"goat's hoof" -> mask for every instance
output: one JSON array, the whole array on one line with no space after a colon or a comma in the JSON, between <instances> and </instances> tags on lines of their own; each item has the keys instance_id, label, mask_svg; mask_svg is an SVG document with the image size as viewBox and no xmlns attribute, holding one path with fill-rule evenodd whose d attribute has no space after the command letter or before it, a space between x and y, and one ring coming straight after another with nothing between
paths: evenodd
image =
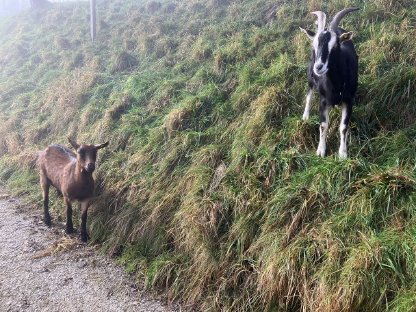
<instances>
[{"instance_id":1,"label":"goat's hoof","mask_svg":"<svg viewBox=\"0 0 416 312\"><path fill-rule=\"evenodd\" d=\"M309 115L305 114L302 116L302 120L305 121L307 121L309 119Z\"/></svg>"},{"instance_id":2,"label":"goat's hoof","mask_svg":"<svg viewBox=\"0 0 416 312\"><path fill-rule=\"evenodd\" d=\"M82 242L86 243L90 237L89 236L87 233L81 233L80 238Z\"/></svg>"},{"instance_id":3,"label":"goat's hoof","mask_svg":"<svg viewBox=\"0 0 416 312\"><path fill-rule=\"evenodd\" d=\"M345 151L339 151L339 159L344 160L348 158L347 152Z\"/></svg>"},{"instance_id":4,"label":"goat's hoof","mask_svg":"<svg viewBox=\"0 0 416 312\"><path fill-rule=\"evenodd\" d=\"M67 235L68 234L73 234L75 231L73 227L67 227L65 231Z\"/></svg>"},{"instance_id":5,"label":"goat's hoof","mask_svg":"<svg viewBox=\"0 0 416 312\"><path fill-rule=\"evenodd\" d=\"M51 218L49 217L45 217L44 220L44 224L49 227L51 227L52 223L51 225Z\"/></svg>"},{"instance_id":6,"label":"goat's hoof","mask_svg":"<svg viewBox=\"0 0 416 312\"><path fill-rule=\"evenodd\" d=\"M325 157L325 150L318 148L317 152L316 150L316 155L320 157Z\"/></svg>"}]
</instances>

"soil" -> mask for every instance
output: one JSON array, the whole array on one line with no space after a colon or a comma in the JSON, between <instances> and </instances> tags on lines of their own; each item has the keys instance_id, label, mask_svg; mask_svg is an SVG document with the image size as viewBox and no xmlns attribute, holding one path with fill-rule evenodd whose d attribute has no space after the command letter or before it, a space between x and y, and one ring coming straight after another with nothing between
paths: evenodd
<instances>
[{"instance_id":1,"label":"soil","mask_svg":"<svg viewBox=\"0 0 416 312\"><path fill-rule=\"evenodd\" d=\"M31 210L20 204L18 200L10 198L5 194L0 194L0 311L10 312L25 311L77 311L107 311L173 311L178 309L172 306L167 306L160 300L154 298L137 286L134 280L109 258L107 258L98 252L96 247L81 243L78 237L64 235L63 226L54 226L50 228L43 225L41 218L41 211Z\"/></svg>"}]
</instances>

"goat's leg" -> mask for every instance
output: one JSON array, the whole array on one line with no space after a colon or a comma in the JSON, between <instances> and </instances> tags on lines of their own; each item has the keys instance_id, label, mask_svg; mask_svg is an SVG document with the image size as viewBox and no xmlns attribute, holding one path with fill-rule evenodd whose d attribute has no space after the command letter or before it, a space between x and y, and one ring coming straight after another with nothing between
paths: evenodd
<instances>
[{"instance_id":1,"label":"goat's leg","mask_svg":"<svg viewBox=\"0 0 416 312\"><path fill-rule=\"evenodd\" d=\"M44 217L44 222L47 226L51 226L51 217L50 217L48 205L49 201L49 192L50 184L47 177L41 172L40 175L40 182L42 190L43 196Z\"/></svg>"},{"instance_id":2,"label":"goat's leg","mask_svg":"<svg viewBox=\"0 0 416 312\"><path fill-rule=\"evenodd\" d=\"M87 218L87 214L90 203L89 199L81 202L81 208L82 212L81 219L81 239L83 242L87 242L88 238L89 238L86 227Z\"/></svg>"},{"instance_id":3,"label":"goat's leg","mask_svg":"<svg viewBox=\"0 0 416 312\"><path fill-rule=\"evenodd\" d=\"M305 110L304 111L302 118L305 121L309 119L310 112L311 108L311 104L313 95L313 89L311 88L309 88L306 98Z\"/></svg>"},{"instance_id":4,"label":"goat's leg","mask_svg":"<svg viewBox=\"0 0 416 312\"><path fill-rule=\"evenodd\" d=\"M67 216L66 225L66 232L67 234L71 234L74 233L73 223L72 218L72 204L70 200L66 197L64 197L64 201L66 206L66 218Z\"/></svg>"},{"instance_id":5,"label":"goat's leg","mask_svg":"<svg viewBox=\"0 0 416 312\"><path fill-rule=\"evenodd\" d=\"M352 105L348 103L342 103L342 115L340 125L339 127L340 135L339 159L346 159L347 157L347 141L349 129L349 123L352 111Z\"/></svg>"},{"instance_id":6,"label":"goat's leg","mask_svg":"<svg viewBox=\"0 0 416 312\"><path fill-rule=\"evenodd\" d=\"M318 148L316 152L317 156L319 156L324 157L326 152L326 143L327 133L329 126L329 113L330 107L326 105L326 101L321 101L319 109L320 113L320 138Z\"/></svg>"}]
</instances>

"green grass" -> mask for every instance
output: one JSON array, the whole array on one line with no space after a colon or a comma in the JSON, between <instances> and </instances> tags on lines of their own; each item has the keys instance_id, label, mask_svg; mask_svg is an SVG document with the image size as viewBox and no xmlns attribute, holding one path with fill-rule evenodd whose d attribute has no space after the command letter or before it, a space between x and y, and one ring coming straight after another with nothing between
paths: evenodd
<instances>
[{"instance_id":1,"label":"green grass","mask_svg":"<svg viewBox=\"0 0 416 312\"><path fill-rule=\"evenodd\" d=\"M98 2L99 27L96 43L89 41L88 3L57 4L48 9L23 13L17 18L0 21L0 178L16 195L23 195L41 211L41 195L34 163L36 152L51 143L65 143L68 135L86 143L110 140L110 147L101 153L96 177L98 197L91 208L89 227L92 241L114 256L147 287L164 291L168 297L205 311L412 311L416 298L416 215L416 140L416 72L415 9L412 1L357 0L305 1L300 2L261 0L160 1L102 0ZM318 138L317 95L310 122L301 122L306 89L306 72L310 43L297 26L314 28L313 19L308 12L320 9L332 14L346 6L359 6L361 10L346 17L341 25L354 33L354 40L360 59L359 89L352 119L348 161L337 160L339 110L332 110L328 141L328 158L315 157ZM61 199L54 197L52 201L52 218L65 219ZM273 22L265 19L274 3L277 7Z\"/></svg>"}]
</instances>

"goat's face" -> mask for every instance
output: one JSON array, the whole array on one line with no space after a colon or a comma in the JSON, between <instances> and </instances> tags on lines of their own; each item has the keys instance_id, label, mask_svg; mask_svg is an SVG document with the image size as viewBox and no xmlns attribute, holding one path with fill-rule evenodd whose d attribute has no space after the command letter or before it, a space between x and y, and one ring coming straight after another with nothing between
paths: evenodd
<instances>
[{"instance_id":1,"label":"goat's face","mask_svg":"<svg viewBox=\"0 0 416 312\"><path fill-rule=\"evenodd\" d=\"M97 145L91 145L81 144L81 145L70 139L69 140L70 143L76 151L77 155L77 161L80 167L82 172L93 173L96 167L96 163L97 153L99 149L106 147L109 143L109 142Z\"/></svg>"},{"instance_id":2,"label":"goat's face","mask_svg":"<svg viewBox=\"0 0 416 312\"><path fill-rule=\"evenodd\" d=\"M318 29L316 33L312 31L300 28L309 38L312 42L314 52L313 69L314 74L319 77L326 74L329 68L329 60L332 53L339 48L341 43L348 40L351 40L352 36L352 32L343 33L338 37L339 30L338 25L341 19L348 13L358 10L358 8L347 8L337 13L334 17L328 28L325 28L326 20L326 14L321 11L310 12L318 17L317 21Z\"/></svg>"},{"instance_id":3,"label":"goat's face","mask_svg":"<svg viewBox=\"0 0 416 312\"><path fill-rule=\"evenodd\" d=\"M348 40L352 39L352 32L344 33L340 36L337 36L335 32L325 29L319 33L316 34L310 31L302 29L308 36L312 41L313 48L314 54L314 60L313 71L316 76L321 76L326 74L329 68L329 61L331 53L338 49L341 43Z\"/></svg>"},{"instance_id":4,"label":"goat's face","mask_svg":"<svg viewBox=\"0 0 416 312\"><path fill-rule=\"evenodd\" d=\"M313 70L316 76L321 76L327 73L329 66L328 66L330 54L336 49L338 48L338 39L335 33L327 30L325 30L320 33L316 35L313 40L313 46L315 58L314 63Z\"/></svg>"}]
</instances>

